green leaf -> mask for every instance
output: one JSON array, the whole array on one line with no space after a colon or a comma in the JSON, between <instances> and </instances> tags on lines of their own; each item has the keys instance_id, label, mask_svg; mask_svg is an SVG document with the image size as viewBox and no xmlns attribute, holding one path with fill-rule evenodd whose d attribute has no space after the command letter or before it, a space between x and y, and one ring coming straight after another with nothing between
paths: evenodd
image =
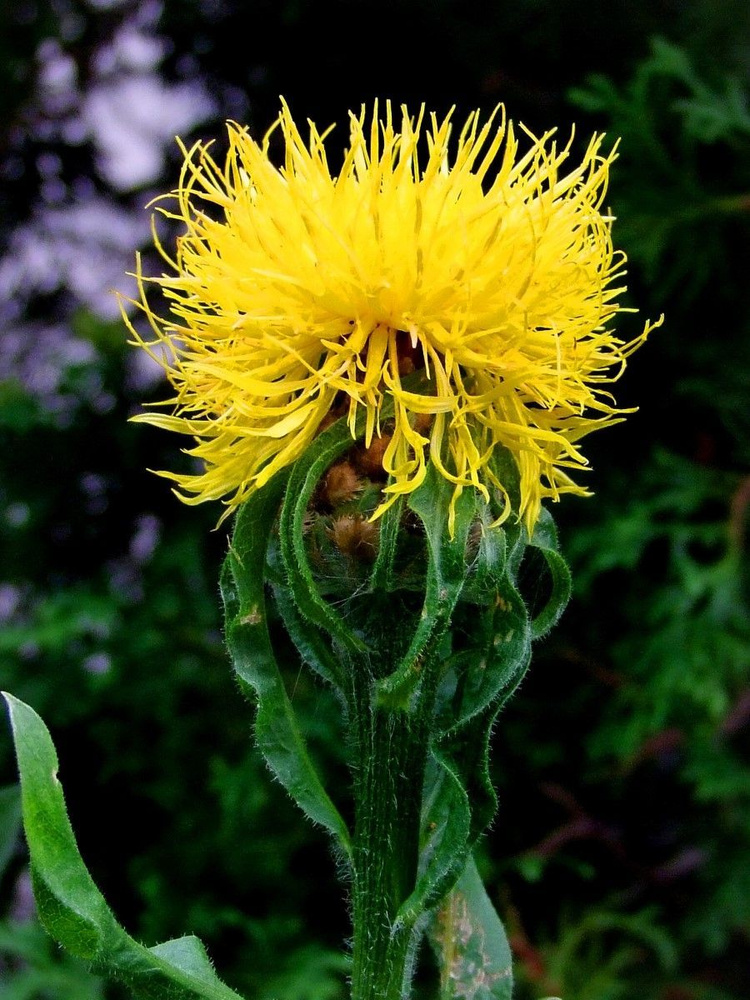
<instances>
[{"instance_id":1,"label":"green leaf","mask_svg":"<svg viewBox=\"0 0 750 1000\"><path fill-rule=\"evenodd\" d=\"M328 633L352 654L366 652L365 644L350 629L341 615L323 599L311 571L304 543L303 530L305 516L310 499L322 475L341 453L354 444L345 420L341 419L318 436L292 468L282 508L279 529L282 556L287 572L288 584L301 615Z\"/></svg>"},{"instance_id":2,"label":"green leaf","mask_svg":"<svg viewBox=\"0 0 750 1000\"><path fill-rule=\"evenodd\" d=\"M140 1000L193 1000L196 996L210 1000L240 1000L239 996L217 978L205 953L194 939L184 939L149 949L135 941L119 926L83 863L67 813L61 786L57 778L58 760L50 735L43 722L31 708L8 694L4 695L9 710L20 774L24 825L30 853L33 885L41 922L52 937L73 954L90 961L95 969L125 982Z\"/></svg>"},{"instance_id":3,"label":"green leaf","mask_svg":"<svg viewBox=\"0 0 750 1000\"><path fill-rule=\"evenodd\" d=\"M339 690L340 665L324 636L319 629L300 614L286 586L273 586L273 592L276 606L282 618L286 629L295 647L302 658L322 679Z\"/></svg>"},{"instance_id":4,"label":"green leaf","mask_svg":"<svg viewBox=\"0 0 750 1000\"><path fill-rule=\"evenodd\" d=\"M269 632L264 581L264 571L269 540L285 481L283 473L248 499L239 510L230 548L221 578L221 590L226 612L226 638L235 671L245 691L255 695L258 703L255 725L256 741L271 770L309 818L322 825L337 837L346 853L350 854L350 836L345 823L324 788L301 733L274 653Z\"/></svg>"},{"instance_id":5,"label":"green leaf","mask_svg":"<svg viewBox=\"0 0 750 1000\"><path fill-rule=\"evenodd\" d=\"M537 639L547 634L560 618L570 598L572 587L571 574L566 562L559 553L555 525L549 512L543 509L529 544L544 556L551 579L551 593L545 606L534 618L531 625L533 638Z\"/></svg>"},{"instance_id":6,"label":"green leaf","mask_svg":"<svg viewBox=\"0 0 750 1000\"><path fill-rule=\"evenodd\" d=\"M440 1000L511 1000L513 984L512 971L512 956L504 928L484 888L473 858L470 856L463 874L449 895L432 917L428 932L440 969Z\"/></svg>"},{"instance_id":7,"label":"green leaf","mask_svg":"<svg viewBox=\"0 0 750 1000\"><path fill-rule=\"evenodd\" d=\"M477 840L491 822L497 810L498 801L489 770L490 732L503 701L496 701L430 749L431 765L425 785L427 790L423 812L420 872L415 888L399 911L398 922L409 926L426 910L438 904L455 885Z\"/></svg>"},{"instance_id":8,"label":"green leaf","mask_svg":"<svg viewBox=\"0 0 750 1000\"><path fill-rule=\"evenodd\" d=\"M466 790L451 761L436 751L432 756L432 772L426 783L428 791L424 805L424 840L420 852L420 871L413 891L398 910L396 926L412 927L425 911L436 905L453 886L466 860L471 824L471 808Z\"/></svg>"},{"instance_id":9,"label":"green leaf","mask_svg":"<svg viewBox=\"0 0 750 1000\"><path fill-rule=\"evenodd\" d=\"M482 713L471 718L468 723L459 730L453 732L439 744L439 748L435 752L447 761L461 780L471 809L470 832L465 851L472 849L476 841L493 819L498 805L497 796L490 775L489 764L490 737L494 722L503 702L498 700L488 706Z\"/></svg>"},{"instance_id":10,"label":"green leaf","mask_svg":"<svg viewBox=\"0 0 750 1000\"><path fill-rule=\"evenodd\" d=\"M210 985L215 978L215 973L211 962L201 941L193 935L187 935L177 939L173 939L153 947L150 950L153 955L189 972L198 980Z\"/></svg>"},{"instance_id":11,"label":"green leaf","mask_svg":"<svg viewBox=\"0 0 750 1000\"><path fill-rule=\"evenodd\" d=\"M451 539L446 529L453 488L430 463L423 483L408 497L408 505L421 520L425 530L428 554L428 560L423 608L407 651L398 666L390 675L379 682L379 702L388 708L406 707L425 670L423 660L436 647L447 628L466 579L466 548L469 529L475 512L475 501L472 490L465 492L456 503L454 535Z\"/></svg>"},{"instance_id":12,"label":"green leaf","mask_svg":"<svg viewBox=\"0 0 750 1000\"><path fill-rule=\"evenodd\" d=\"M0 877L14 852L18 836L20 832L22 819L20 789L16 784L0 788Z\"/></svg>"},{"instance_id":13,"label":"green leaf","mask_svg":"<svg viewBox=\"0 0 750 1000\"><path fill-rule=\"evenodd\" d=\"M491 607L473 610L473 642L470 648L454 656L451 661L451 668L459 685L451 705L443 708L443 723L447 734L456 731L492 704L496 704L496 711L513 692L528 668L531 657L532 624L521 596L508 575L504 574L496 578Z\"/></svg>"},{"instance_id":14,"label":"green leaf","mask_svg":"<svg viewBox=\"0 0 750 1000\"><path fill-rule=\"evenodd\" d=\"M497 799L489 772L489 744L492 727L499 711L521 681L530 663L532 639L546 631L558 618L570 594L570 576L557 551L553 520L545 513L532 543L544 557L552 577L551 593L543 612L532 622L515 581L528 542L521 526L496 527L492 525L493 511L481 502L462 516L473 518L470 548L477 548L473 556L467 555L464 544L470 535L457 533L457 543L452 550L441 528L440 490L445 487L430 483L424 495L416 494L414 503L431 541L426 603L418 629L430 627L436 635L439 615L430 604L430 588L437 586L456 597L450 609L455 654L445 656L438 691L433 742L430 750L432 766L424 812L422 858L416 887L399 911L399 920L408 925L422 910L438 904L463 869L470 851L495 814ZM504 469L502 480L511 493L515 492L511 469ZM468 519L460 529L468 528Z\"/></svg>"},{"instance_id":15,"label":"green leaf","mask_svg":"<svg viewBox=\"0 0 750 1000\"><path fill-rule=\"evenodd\" d=\"M521 530L492 527L488 520L490 512L484 508L475 527L482 529L470 579L454 618L454 637L460 633L466 646L449 658L439 695L437 730L432 752L439 764L449 770L462 787L469 810L468 833L462 850L453 860L459 871L463 869L467 855L479 836L491 821L497 808L497 799L489 772L489 743L491 730L498 713L524 676L531 657L531 624L524 604L513 579L526 541ZM450 816L453 824L459 821L458 814ZM435 819L428 816L428 823L435 824Z\"/></svg>"}]
</instances>

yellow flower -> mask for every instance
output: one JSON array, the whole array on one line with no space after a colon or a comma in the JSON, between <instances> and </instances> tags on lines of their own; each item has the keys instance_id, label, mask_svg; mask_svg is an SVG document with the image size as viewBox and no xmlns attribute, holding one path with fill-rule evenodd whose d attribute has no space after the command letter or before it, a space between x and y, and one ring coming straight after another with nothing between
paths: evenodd
<instances>
[{"instance_id":1,"label":"yellow flower","mask_svg":"<svg viewBox=\"0 0 750 1000\"><path fill-rule=\"evenodd\" d=\"M521 516L531 533L543 498L586 492L568 473L587 464L576 442L622 415L604 386L620 377L627 356L641 344L654 324L626 344L607 327L617 313L625 255L612 251L611 217L601 210L614 153L602 153L603 136L593 136L580 163L565 172L572 142L558 149L551 132L527 139L523 153L502 107L483 125L478 113L471 114L452 148L450 118L403 113L397 122L389 103L384 117L350 114L350 141L338 172L328 166L324 134L311 125L305 142L284 103L278 121L259 145L245 128L229 123L229 150L222 166L202 143L186 151L174 210L161 210L184 225L174 261L156 240L171 271L160 277L144 278L138 265L141 303L156 337L147 341L128 323L137 343L160 360L175 391L170 415L150 412L135 418L194 437L189 453L202 463L197 474L160 473L177 482L186 503L223 498L231 510L304 452L331 412L345 412L353 433L358 410L366 414L366 445L380 432L381 407L389 395L396 407L382 464L390 477L377 516L398 496L418 488L430 461L454 487L454 500L466 486L508 498L489 461L497 443L511 450L521 474ZM158 284L170 306L167 318L158 317L146 300L145 282ZM277 128L284 143L283 164L275 166L269 151ZM403 385L406 374L418 369L422 383Z\"/></svg>"}]
</instances>

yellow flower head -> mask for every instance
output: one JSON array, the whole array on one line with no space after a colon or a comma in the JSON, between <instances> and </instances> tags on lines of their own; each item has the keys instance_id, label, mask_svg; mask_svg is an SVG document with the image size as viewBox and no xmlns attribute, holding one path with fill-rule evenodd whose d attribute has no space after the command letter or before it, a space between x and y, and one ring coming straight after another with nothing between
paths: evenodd
<instances>
[{"instance_id":1,"label":"yellow flower head","mask_svg":"<svg viewBox=\"0 0 750 1000\"><path fill-rule=\"evenodd\" d=\"M428 461L460 492L466 487L508 496L489 463L497 443L511 451L520 471L521 516L531 533L544 497L587 492L567 472L587 465L576 442L621 415L605 386L620 376L627 356L642 343L652 326L627 344L607 329L617 312L625 256L612 251L611 217L601 211L614 152L602 154L602 135L592 138L580 164L565 172L571 143L558 150L551 132L530 139L524 152L501 108L483 125L477 112L470 115L454 145L450 118L402 113L398 122L389 103L384 117L350 114L350 141L338 172L328 167L324 134L312 124L305 142L286 107L260 145L245 128L229 124L229 151L221 166L202 143L186 151L174 211L161 210L184 225L174 262L157 241L172 273L146 280L138 267L141 303L157 339L144 340L129 323L136 342L160 360L175 391L172 414L147 413L136 419L193 436L202 471L192 475L163 474L177 482L187 503L223 497L231 510L302 454L331 412L347 414L352 433L359 410L365 414L365 444L379 433L383 401L392 396L394 412L382 463L389 477L378 513L423 482ZM159 285L171 308L168 318L157 317L145 299L145 281ZM279 128L284 145L284 164L277 168L268 156L272 133ZM403 384L408 372L422 375Z\"/></svg>"}]
</instances>

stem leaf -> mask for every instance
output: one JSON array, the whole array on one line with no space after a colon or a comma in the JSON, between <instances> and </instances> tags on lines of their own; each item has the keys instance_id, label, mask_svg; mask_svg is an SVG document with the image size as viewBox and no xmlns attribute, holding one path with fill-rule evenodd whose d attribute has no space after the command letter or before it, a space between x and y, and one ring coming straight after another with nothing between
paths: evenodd
<instances>
[{"instance_id":1,"label":"stem leaf","mask_svg":"<svg viewBox=\"0 0 750 1000\"><path fill-rule=\"evenodd\" d=\"M303 526L308 505L316 486L327 467L353 443L351 434L344 420L340 419L318 436L292 468L282 508L279 529L282 556L287 573L288 584L301 615L315 625L327 632L351 653L365 652L365 645L352 631L339 613L324 600L313 577L305 549Z\"/></svg>"},{"instance_id":2,"label":"stem leaf","mask_svg":"<svg viewBox=\"0 0 750 1000\"><path fill-rule=\"evenodd\" d=\"M511 1000L513 983L512 972L512 956L503 925L495 910L483 885L474 860L470 854L463 873L453 889L438 909L432 914L428 932L440 969L440 1000Z\"/></svg>"},{"instance_id":3,"label":"stem leaf","mask_svg":"<svg viewBox=\"0 0 750 1000\"><path fill-rule=\"evenodd\" d=\"M559 619L570 598L572 587L572 578L568 565L558 550L557 535L553 519L547 510L543 508L529 544L544 556L551 581L551 593L544 608L536 615L531 624L533 638L537 639L546 635Z\"/></svg>"},{"instance_id":4,"label":"stem leaf","mask_svg":"<svg viewBox=\"0 0 750 1000\"><path fill-rule=\"evenodd\" d=\"M187 935L177 939L173 939L148 949L153 955L170 963L192 974L199 980L208 983L215 977L213 966L202 942L193 935Z\"/></svg>"},{"instance_id":5,"label":"stem leaf","mask_svg":"<svg viewBox=\"0 0 750 1000\"><path fill-rule=\"evenodd\" d=\"M335 688L340 689L340 665L330 648L330 644L319 628L301 615L287 588L282 586L274 586L273 591L276 606L283 620L285 628L301 657L324 681Z\"/></svg>"},{"instance_id":6,"label":"stem leaf","mask_svg":"<svg viewBox=\"0 0 750 1000\"><path fill-rule=\"evenodd\" d=\"M429 789L424 809L423 826L424 831L419 874L413 891L401 906L397 915L396 926L412 927L422 914L440 901L453 885L466 859L472 817L469 799L461 778L454 769L453 763L436 751L432 756L433 771L426 783Z\"/></svg>"},{"instance_id":7,"label":"stem leaf","mask_svg":"<svg viewBox=\"0 0 750 1000\"><path fill-rule=\"evenodd\" d=\"M222 573L221 588L226 617L226 638L235 671L243 689L257 697L255 733L259 748L272 772L311 820L322 825L335 835L348 855L350 851L350 837L345 823L323 786L298 725L273 649L269 632L264 580L266 554L273 524L280 502L285 478L282 474L248 499L239 510L228 556Z\"/></svg>"},{"instance_id":8,"label":"stem leaf","mask_svg":"<svg viewBox=\"0 0 750 1000\"><path fill-rule=\"evenodd\" d=\"M429 465L424 481L408 498L408 506L420 518L425 530L428 558L423 609L407 651L394 671L379 683L380 703L393 708L398 707L407 708L412 694L420 682L422 671L421 661L436 649L449 624L466 579L465 554L469 529L475 512L475 501L470 491L465 493L456 501L454 534L451 538L446 530L453 488L437 471L433 465Z\"/></svg>"}]
</instances>

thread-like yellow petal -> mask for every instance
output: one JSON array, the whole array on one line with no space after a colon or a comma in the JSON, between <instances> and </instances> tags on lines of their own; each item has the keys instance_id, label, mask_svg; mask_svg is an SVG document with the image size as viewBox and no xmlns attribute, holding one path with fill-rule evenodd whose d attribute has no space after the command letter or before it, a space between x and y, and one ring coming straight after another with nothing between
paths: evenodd
<instances>
[{"instance_id":1,"label":"thread-like yellow petal","mask_svg":"<svg viewBox=\"0 0 750 1000\"><path fill-rule=\"evenodd\" d=\"M137 419L191 435L204 470L193 475L170 475L189 502L223 498L230 509L300 456L333 410L353 420L365 408L367 442L379 431L382 402L392 395L396 409L383 462L390 479L380 511L423 481L428 461L460 491L494 489L507 505L507 493L488 465L495 445L506 446L516 458L521 482L520 516L532 531L543 499L588 492L563 470L587 467L576 442L592 431L622 419L608 388L657 322L626 343L609 328L617 313L625 257L611 246L611 216L601 212L614 151L605 154L602 135L593 136L580 162L571 164L571 141L559 149L551 131L537 138L522 127L529 145L521 155L516 131L500 107L487 122L472 113L451 148L451 117L393 112L351 115L349 144L338 175L329 169L324 134L312 126L306 142L284 103L276 125L285 143L281 169L269 157L269 133L259 145L245 128L229 123L229 151L223 167L200 142L187 150L172 209L157 209L185 226L173 259L156 240L170 273L146 279L137 264L141 308L155 337L147 341L126 317L134 342L162 364L175 391L171 415L146 412ZM163 318L147 304L147 284L158 284L170 307ZM423 370L425 392L404 387L403 377L416 368Z\"/></svg>"}]
</instances>

